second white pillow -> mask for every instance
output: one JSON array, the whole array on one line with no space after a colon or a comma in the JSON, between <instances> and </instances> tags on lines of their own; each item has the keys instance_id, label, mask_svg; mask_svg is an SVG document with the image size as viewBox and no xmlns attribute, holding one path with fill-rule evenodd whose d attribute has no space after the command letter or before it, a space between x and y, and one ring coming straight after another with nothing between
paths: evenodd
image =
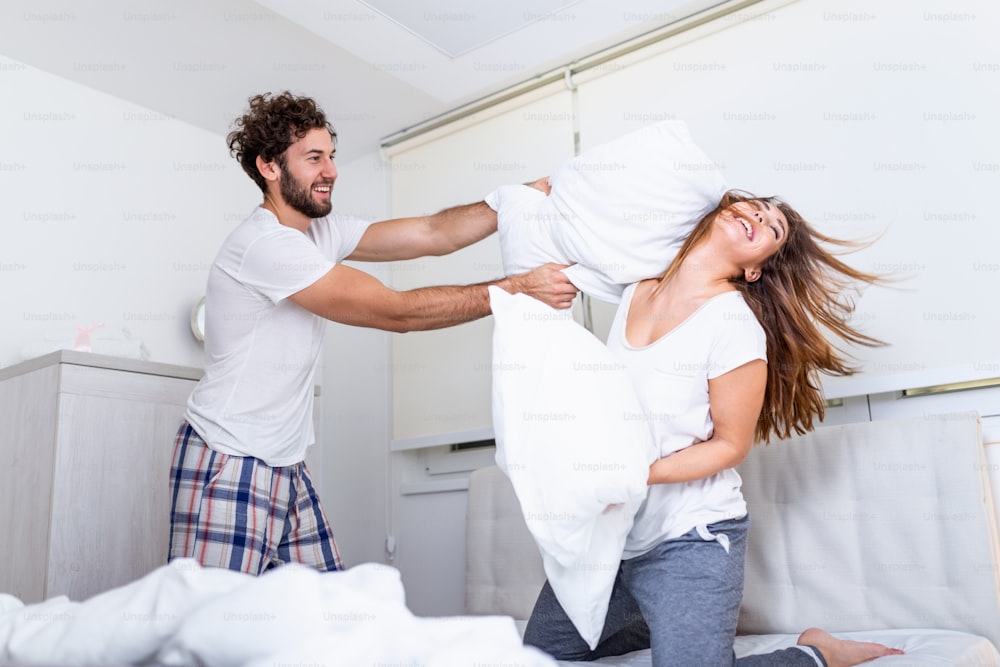
<instances>
[{"instance_id":1,"label":"second white pillow","mask_svg":"<svg viewBox=\"0 0 1000 667\"><path fill-rule=\"evenodd\" d=\"M491 287L490 294L495 323L493 346L493 415L497 465L510 478L528 527L541 552L545 573L560 603L584 640L593 648L599 640L626 539L637 511L646 497L649 466L656 456L656 449L641 406L625 370L597 338L570 318L568 311L558 311L533 298Z\"/></svg>"}]
</instances>

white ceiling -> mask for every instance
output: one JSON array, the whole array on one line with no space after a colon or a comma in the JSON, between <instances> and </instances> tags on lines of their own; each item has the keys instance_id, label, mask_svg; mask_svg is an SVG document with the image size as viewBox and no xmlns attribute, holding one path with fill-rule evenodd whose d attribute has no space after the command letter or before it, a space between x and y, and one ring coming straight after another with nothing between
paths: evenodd
<instances>
[{"instance_id":1,"label":"white ceiling","mask_svg":"<svg viewBox=\"0 0 1000 667\"><path fill-rule=\"evenodd\" d=\"M313 0L6 0L0 8L0 54L222 135L255 92L287 90L315 97L323 105L339 133L338 152L345 161L374 150L381 138L466 103L687 16L719 0Z\"/></svg>"},{"instance_id":2,"label":"white ceiling","mask_svg":"<svg viewBox=\"0 0 1000 667\"><path fill-rule=\"evenodd\" d=\"M516 1L484 3L472 5L461 0L438 0L431 5L401 0L359 0L364 4L424 40L450 57L458 57L534 22L568 15L564 10L579 0L534 0L531 5ZM283 13L279 8L275 7L276 12ZM429 12L428 6L434 7Z\"/></svg>"}]
</instances>

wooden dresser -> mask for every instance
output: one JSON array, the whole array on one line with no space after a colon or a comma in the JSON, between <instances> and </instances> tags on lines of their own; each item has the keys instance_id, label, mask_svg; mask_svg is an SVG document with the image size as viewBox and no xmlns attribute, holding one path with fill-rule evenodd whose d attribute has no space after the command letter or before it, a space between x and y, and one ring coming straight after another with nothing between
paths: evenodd
<instances>
[{"instance_id":1,"label":"wooden dresser","mask_svg":"<svg viewBox=\"0 0 1000 667\"><path fill-rule=\"evenodd\" d=\"M3 424L0 440L0 592L10 593L29 604L62 594L78 601L133 580L166 563L169 525L168 476L174 436L183 416L186 400L202 373L200 369L65 350L0 369L0 414Z\"/></svg>"}]
</instances>

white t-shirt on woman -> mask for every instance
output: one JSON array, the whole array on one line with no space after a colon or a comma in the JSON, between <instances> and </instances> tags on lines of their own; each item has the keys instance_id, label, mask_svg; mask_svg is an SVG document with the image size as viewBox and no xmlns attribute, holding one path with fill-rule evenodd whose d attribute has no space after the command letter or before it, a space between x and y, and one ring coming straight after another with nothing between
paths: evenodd
<instances>
[{"instance_id":1,"label":"white t-shirt on woman","mask_svg":"<svg viewBox=\"0 0 1000 667\"><path fill-rule=\"evenodd\" d=\"M632 380L645 413L635 418L648 420L661 458L711 438L714 429L709 407L708 381L756 359L766 360L766 341L763 329L739 292L726 292L710 299L678 326L651 344L640 347L631 346L625 338L625 322L636 287L636 283L626 288L608 336L608 348L621 360ZM664 540L680 536L692 529L727 519L739 518L746 514L746 505L741 492L741 478L734 469L725 469L705 479L689 482L651 485L647 499L637 514L625 546L624 559L642 555Z\"/></svg>"}]
</instances>

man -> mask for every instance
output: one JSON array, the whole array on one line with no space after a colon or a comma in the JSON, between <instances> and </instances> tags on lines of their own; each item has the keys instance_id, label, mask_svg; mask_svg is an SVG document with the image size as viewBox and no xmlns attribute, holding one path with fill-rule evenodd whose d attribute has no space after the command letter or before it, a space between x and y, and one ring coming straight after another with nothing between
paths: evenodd
<instances>
[{"instance_id":1,"label":"man","mask_svg":"<svg viewBox=\"0 0 1000 667\"><path fill-rule=\"evenodd\" d=\"M440 328L480 318L490 313L487 285L429 287L402 292L391 290L370 275L342 264L342 260L389 261L449 253L482 239L497 230L496 213L482 202L425 216L370 223L331 214L331 195L337 172L334 163L335 132L313 100L287 93L256 95L228 138L230 150L263 192L264 202L227 237L210 270L206 295L206 373L193 392L176 440L171 473L171 530L169 558L193 557L203 564L257 574L282 562L301 562L325 571L343 568L333 536L303 460L314 439L312 411L313 379L326 320L399 332ZM561 271L562 265L551 264L492 283L508 291L527 293L557 308L569 308L577 291Z\"/></svg>"}]
</instances>

